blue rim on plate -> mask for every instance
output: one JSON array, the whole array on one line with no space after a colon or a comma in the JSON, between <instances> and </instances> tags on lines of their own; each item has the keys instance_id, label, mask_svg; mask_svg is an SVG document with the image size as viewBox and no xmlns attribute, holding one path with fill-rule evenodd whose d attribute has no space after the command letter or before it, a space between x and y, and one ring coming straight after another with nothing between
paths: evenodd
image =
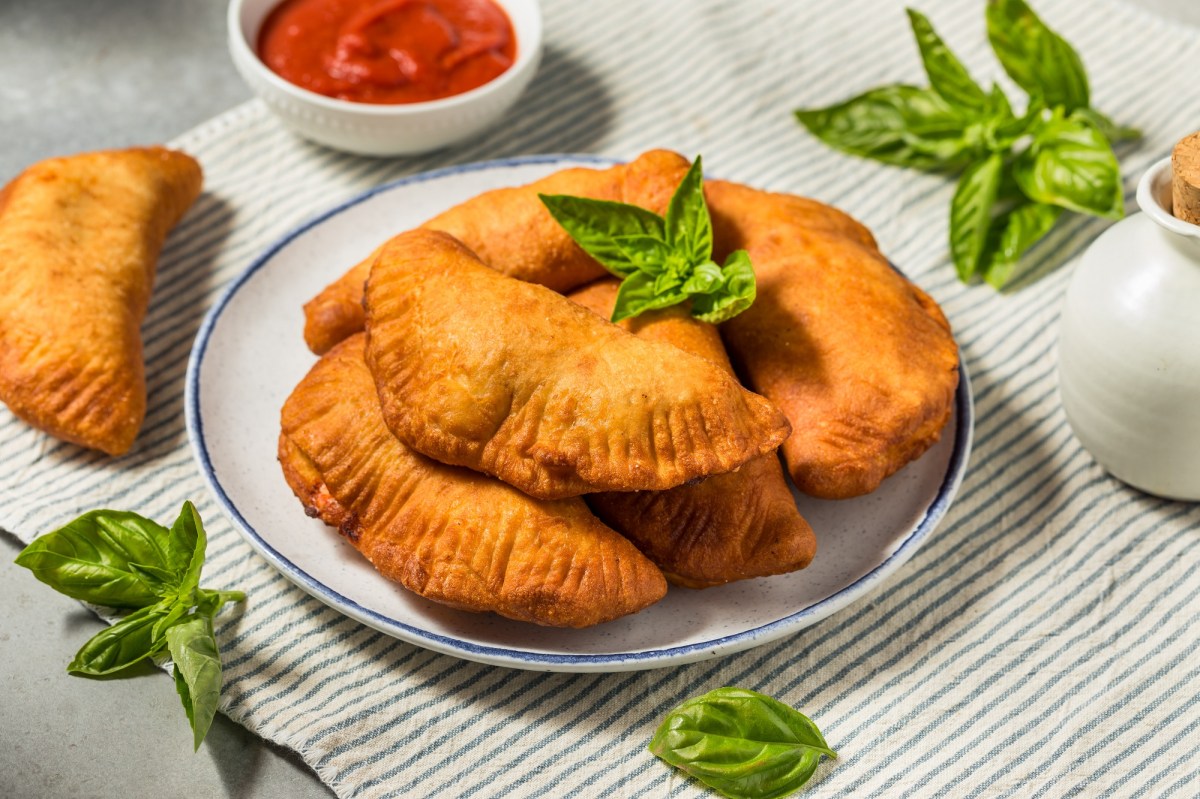
<instances>
[{"instance_id":1,"label":"blue rim on plate","mask_svg":"<svg viewBox=\"0 0 1200 799\"><path fill-rule=\"evenodd\" d=\"M186 374L185 411L187 432L198 467L224 512L247 541L288 579L314 597L369 626L428 649L476 661L527 669L575 671L602 671L608 668L654 668L681 664L747 649L801 630L854 602L907 561L945 515L965 474L974 428L974 408L968 373L959 354L960 377L955 399L956 409L955 441L942 483L924 515L890 555L867 574L825 598L794 613L742 632L681 646L624 653L565 655L482 645L434 633L397 620L366 607L317 580L270 545L244 517L227 494L214 469L203 434L204 426L199 405L199 374L213 330L224 310L243 285L282 249L310 229L376 195L407 185L473 171L565 161L611 165L617 160L593 155L553 154L475 162L420 173L376 186L305 222L280 238L229 284L206 315L191 350Z\"/></svg>"}]
</instances>

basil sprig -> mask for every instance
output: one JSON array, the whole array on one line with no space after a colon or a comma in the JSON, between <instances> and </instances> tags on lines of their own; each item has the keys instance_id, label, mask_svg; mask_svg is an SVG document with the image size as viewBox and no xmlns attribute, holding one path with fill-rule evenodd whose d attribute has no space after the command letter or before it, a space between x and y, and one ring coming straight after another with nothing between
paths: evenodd
<instances>
[{"instance_id":1,"label":"basil sprig","mask_svg":"<svg viewBox=\"0 0 1200 799\"><path fill-rule=\"evenodd\" d=\"M106 510L89 511L61 528L37 538L18 555L15 563L31 570L36 578L59 592L93 604L116 608L134 608L132 612L85 643L67 667L70 673L89 676L105 676L120 672L139 662L169 654L174 666L175 683L193 732L194 746L198 750L216 714L221 685L221 663L211 620L226 602L241 602L246 596L240 591L212 591L199 586L207 543L202 521L192 503L187 501L170 529L130 512Z\"/></svg>"},{"instance_id":2,"label":"basil sprig","mask_svg":"<svg viewBox=\"0 0 1200 799\"><path fill-rule=\"evenodd\" d=\"M692 316L714 324L726 321L750 307L757 293L754 272L748 255L743 249L729 254L723 266L712 261L713 237L711 221L704 197L701 158L697 157L671 198L665 218L634 205L565 195L538 195L549 211L574 240L606 269L622 279L611 318L614 323L650 310L676 305L690 299Z\"/></svg>"},{"instance_id":3,"label":"basil sprig","mask_svg":"<svg viewBox=\"0 0 1200 799\"><path fill-rule=\"evenodd\" d=\"M651 752L671 765L677 767L730 799L774 799L795 792L811 778L822 756L837 758L813 722L791 707L763 694L739 688L724 687L687 701L670 712L658 728L649 745Z\"/></svg>"},{"instance_id":4,"label":"basil sprig","mask_svg":"<svg viewBox=\"0 0 1200 799\"><path fill-rule=\"evenodd\" d=\"M1004 92L995 84L985 92L919 11L907 10L930 88L899 84L877 88L831 107L795 111L798 121L826 144L848 153L894 165L939 172L961 171L950 213L950 249L958 275L965 283L981 277L998 289L1011 279L1021 255L1050 230L1064 209L1114 219L1124 215L1119 165L1110 144L1140 136L1138 130L1120 126L1090 106L1090 84L1080 56L1063 38L1046 26L1024 0L987 0L987 36L1005 73L1030 96L1024 113L1017 116Z\"/></svg>"}]
</instances>

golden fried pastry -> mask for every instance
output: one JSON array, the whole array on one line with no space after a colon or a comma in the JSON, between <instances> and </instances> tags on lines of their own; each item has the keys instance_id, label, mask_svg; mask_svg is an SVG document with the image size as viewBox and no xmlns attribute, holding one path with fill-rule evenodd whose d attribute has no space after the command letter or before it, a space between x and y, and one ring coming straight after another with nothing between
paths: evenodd
<instances>
[{"instance_id":1,"label":"golden fried pastry","mask_svg":"<svg viewBox=\"0 0 1200 799\"><path fill-rule=\"evenodd\" d=\"M470 611L492 611L510 618L548 626L589 627L642 609L663 597L667 586L659 570L625 539L595 518L580 498L541 502L489 477L461 468L443 465L413 452L389 433L381 416L374 384L363 360L364 338L358 334L324 356L295 389L283 407L279 454L285 477L310 514L337 528L384 576L431 600Z\"/></svg>"},{"instance_id":2,"label":"golden fried pastry","mask_svg":"<svg viewBox=\"0 0 1200 799\"><path fill-rule=\"evenodd\" d=\"M670 582L688 587L701 588L749 578L785 573L806 567L812 559L817 544L811 528L798 512L777 454L773 452L748 461L739 471L713 476L698 483L661 491L592 494L585 499L599 517L635 543L664 573ZM686 305L678 305L622 321L619 326L641 338L663 342L716 363L732 375L732 370L716 327L691 317ZM570 294L569 298L607 319L611 314L620 282L605 279Z\"/></svg>"},{"instance_id":3,"label":"golden fried pastry","mask_svg":"<svg viewBox=\"0 0 1200 799\"><path fill-rule=\"evenodd\" d=\"M720 327L729 351L753 389L767 396L785 412L794 430L782 448L793 479L800 490L821 498L847 498L874 491L883 479L926 451L938 438L951 413L958 380L958 355L948 322L935 302L888 265L866 228L829 206L799 197L765 192L731 183L710 180L706 185L718 259L735 249L748 250L757 276L757 299L749 309Z\"/></svg>"},{"instance_id":4,"label":"golden fried pastry","mask_svg":"<svg viewBox=\"0 0 1200 799\"><path fill-rule=\"evenodd\" d=\"M399 439L430 458L492 474L538 498L555 498L599 491L663 490L703 476L734 470L752 458L775 449L790 431L782 414L766 400L744 389L720 367L661 343L636 338L547 288L507 277L485 266L467 248L446 233L416 229L391 239L374 264L366 287L367 361L377 385L386 423Z\"/></svg>"},{"instance_id":5,"label":"golden fried pastry","mask_svg":"<svg viewBox=\"0 0 1200 799\"><path fill-rule=\"evenodd\" d=\"M525 186L488 191L427 221L422 227L447 232L469 246L487 266L510 276L565 292L609 273L579 247L541 204L538 193L573 195L634 204L664 214L671 197L689 167L688 161L676 153L657 149L646 153L630 163L603 169L573 168L558 172ZM378 249L305 305L305 340L312 351L319 355L347 336L363 329L362 290Z\"/></svg>"},{"instance_id":6,"label":"golden fried pastry","mask_svg":"<svg viewBox=\"0 0 1200 799\"><path fill-rule=\"evenodd\" d=\"M140 326L149 302L158 254L167 235L199 194L203 177L198 162L183 153L154 147L90 153L40 162L19 175L0 194L0 348L0 399L21 419L57 437L115 455L130 450L145 415L146 393Z\"/></svg>"},{"instance_id":7,"label":"golden fried pastry","mask_svg":"<svg viewBox=\"0 0 1200 799\"><path fill-rule=\"evenodd\" d=\"M342 340L364 329L365 313L363 306L363 290L372 265L382 249L382 245L302 306L305 315L304 338L309 350L317 355L322 355Z\"/></svg>"}]
</instances>

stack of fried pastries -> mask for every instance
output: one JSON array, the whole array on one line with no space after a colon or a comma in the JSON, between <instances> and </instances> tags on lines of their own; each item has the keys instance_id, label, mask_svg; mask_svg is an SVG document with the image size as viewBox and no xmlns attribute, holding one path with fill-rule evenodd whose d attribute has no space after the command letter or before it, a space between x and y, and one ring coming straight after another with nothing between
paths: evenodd
<instances>
[{"instance_id":1,"label":"stack of fried pastries","mask_svg":"<svg viewBox=\"0 0 1200 799\"><path fill-rule=\"evenodd\" d=\"M483 265L473 253L448 234L420 229L397 236L380 249L367 281L365 335L357 334L326 353L284 404L279 456L288 482L311 514L334 526L385 575L431 600L548 625L587 626L634 612L664 596L664 572L634 546L657 535L643 526L628 540L595 517L579 496L596 492L629 492L649 497L768 458L790 432L787 421L771 403L741 387L728 368L657 339L636 337L554 291L499 274ZM677 567L664 563L674 580L700 586L804 566L812 556L812 533L791 506L796 528L772 527L766 533L805 539L797 546L788 539L774 547L789 560L757 563L773 543L754 542L749 560L725 571L697 554ZM657 534L664 537L675 518L667 513Z\"/></svg>"},{"instance_id":2,"label":"stack of fried pastries","mask_svg":"<svg viewBox=\"0 0 1200 799\"><path fill-rule=\"evenodd\" d=\"M933 444L949 416L957 380L957 349L937 305L887 265L863 226L820 203L713 181L706 186L719 258L736 247L750 250L760 287L755 305L720 330L692 318L682 305L614 325L608 322L617 286L551 219L536 194L559 193L631 202L661 213L689 165L677 154L654 150L625 166L564 171L527 186L485 193L388 242L306 305L305 340L322 358L284 406L280 456L289 483L308 511L338 529L385 575L437 602L549 625L585 626L632 613L663 596L665 581L696 588L801 569L815 554L814 532L796 510L776 448L799 489L829 499L864 494ZM740 386L725 346L751 389Z\"/></svg>"}]
</instances>

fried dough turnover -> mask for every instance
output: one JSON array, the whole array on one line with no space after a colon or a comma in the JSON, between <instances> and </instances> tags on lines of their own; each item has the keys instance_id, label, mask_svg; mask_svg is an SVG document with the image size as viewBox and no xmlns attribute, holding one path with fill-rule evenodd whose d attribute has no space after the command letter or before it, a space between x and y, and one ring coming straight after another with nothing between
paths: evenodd
<instances>
[{"instance_id":1,"label":"fried dough turnover","mask_svg":"<svg viewBox=\"0 0 1200 799\"><path fill-rule=\"evenodd\" d=\"M594 517L581 499L538 501L488 476L435 462L414 452L390 434L381 416L374 384L363 360L364 340L360 334L342 343L321 359L295 389L283 407L279 454L286 480L310 514L335 527L386 577L428 599L469 611L491 611L510 618L549 626L586 627L641 610L665 596L666 584L660 572L633 545Z\"/></svg>"},{"instance_id":2,"label":"fried dough turnover","mask_svg":"<svg viewBox=\"0 0 1200 799\"><path fill-rule=\"evenodd\" d=\"M696 484L666 490L587 495L586 501L601 519L635 543L662 570L670 583L700 589L742 579L786 573L807 567L815 553L816 541L812 530L797 509L777 454L772 452L750 460L739 471L710 477ZM686 305L678 305L622 321L619 325L638 337L670 344L733 372L716 327L691 317ZM606 279L569 294L569 298L606 319L611 315L620 282Z\"/></svg>"},{"instance_id":3,"label":"fried dough turnover","mask_svg":"<svg viewBox=\"0 0 1200 799\"><path fill-rule=\"evenodd\" d=\"M664 344L636 338L547 288L513 279L487 267L453 237L437 231L414 230L391 239L373 266L366 289L367 364L373 373L388 428L410 447L437 460L491 474L538 498L548 499L601 491L662 490L708 475L731 471L778 446L790 431L782 414L765 399L746 390L718 366Z\"/></svg>"},{"instance_id":4,"label":"fried dough turnover","mask_svg":"<svg viewBox=\"0 0 1200 799\"><path fill-rule=\"evenodd\" d=\"M689 167L689 162L679 154L659 149L644 154L632 162L603 169L575 168L560 171L528 185L487 191L425 222L422 227L449 233L473 250L484 263L506 275L564 292L609 274L580 248L547 211L537 194L564 194L635 204L664 214L673 193ZM313 352L320 355L342 339L363 329L362 291L378 249L305 305L305 341Z\"/></svg>"},{"instance_id":5,"label":"fried dough turnover","mask_svg":"<svg viewBox=\"0 0 1200 799\"><path fill-rule=\"evenodd\" d=\"M888 476L925 452L938 438L951 413L958 380L958 353L948 322L936 302L888 265L866 228L839 211L812 200L760 191L731 182L706 182L706 195L713 221L717 258L737 248L749 251L757 277L757 299L749 309L720 327L729 351L751 388L767 396L785 412L794 431L782 447L792 478L801 491L820 498L848 498L872 492Z\"/></svg>"},{"instance_id":6,"label":"fried dough turnover","mask_svg":"<svg viewBox=\"0 0 1200 799\"><path fill-rule=\"evenodd\" d=\"M0 354L0 398L16 416L56 437L117 456L131 449L145 415L146 391L140 326L149 302L157 259L165 238L199 194L203 177L198 163L186 154L156 147L90 153L40 162L19 175L0 194Z\"/></svg>"}]
</instances>

